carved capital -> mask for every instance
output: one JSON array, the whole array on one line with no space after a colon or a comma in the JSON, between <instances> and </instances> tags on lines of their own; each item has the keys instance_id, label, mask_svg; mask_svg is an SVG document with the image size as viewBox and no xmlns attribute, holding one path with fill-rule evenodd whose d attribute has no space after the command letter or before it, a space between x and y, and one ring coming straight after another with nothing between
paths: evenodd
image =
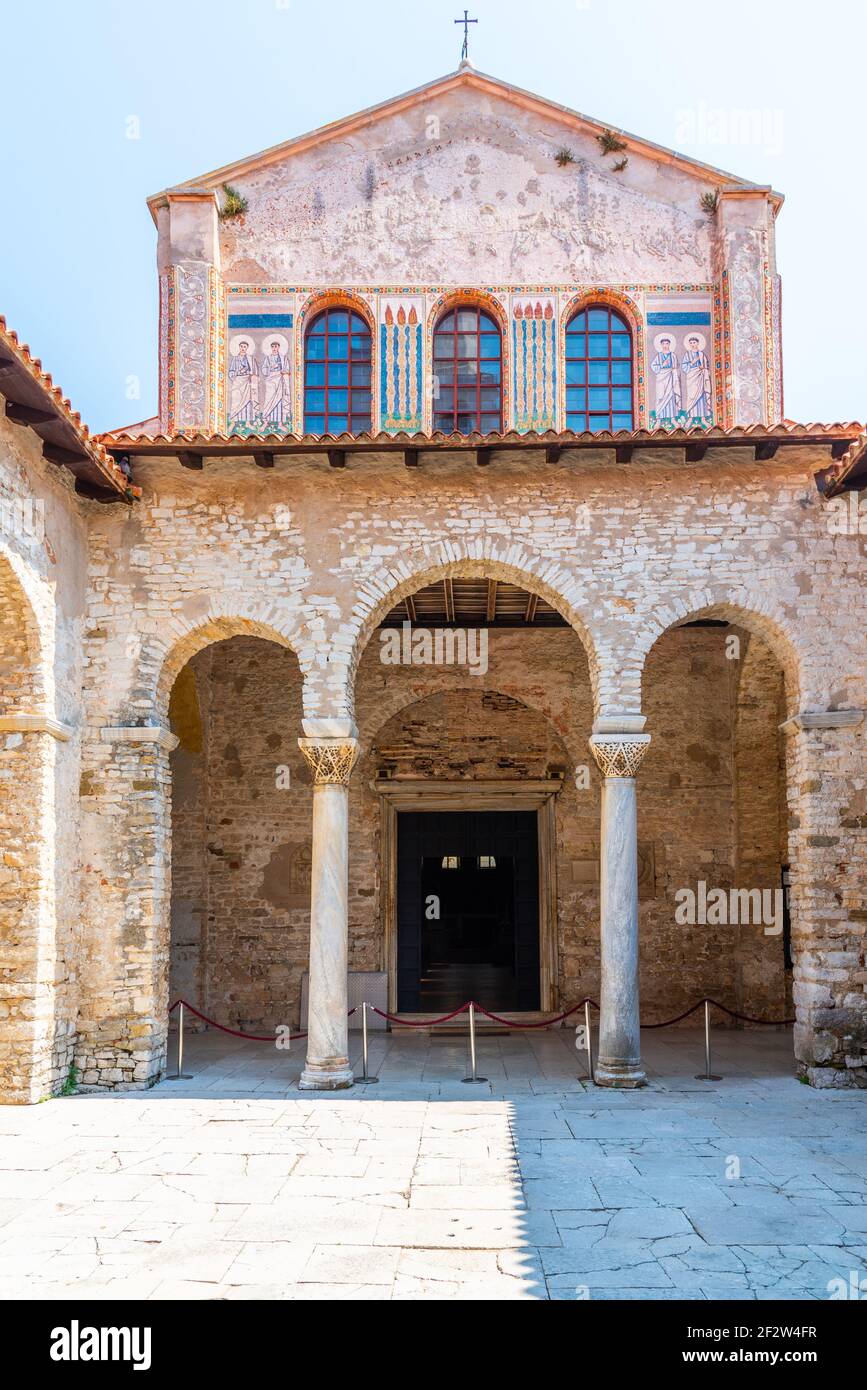
<instances>
[{"instance_id":1,"label":"carved capital","mask_svg":"<svg viewBox=\"0 0 867 1390\"><path fill-rule=\"evenodd\" d=\"M329 785L348 785L349 779L359 753L359 742L353 738L302 738L297 741L301 752L313 773L314 786Z\"/></svg>"},{"instance_id":2,"label":"carved capital","mask_svg":"<svg viewBox=\"0 0 867 1390\"><path fill-rule=\"evenodd\" d=\"M650 735L642 734L603 734L590 736L589 745L599 767L605 777L635 778L650 741Z\"/></svg>"}]
</instances>

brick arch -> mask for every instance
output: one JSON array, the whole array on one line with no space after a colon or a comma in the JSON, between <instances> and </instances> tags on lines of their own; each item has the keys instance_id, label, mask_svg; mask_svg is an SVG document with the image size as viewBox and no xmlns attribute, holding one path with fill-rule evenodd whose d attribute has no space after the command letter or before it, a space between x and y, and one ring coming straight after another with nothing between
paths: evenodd
<instances>
[{"instance_id":1,"label":"brick arch","mask_svg":"<svg viewBox=\"0 0 867 1390\"><path fill-rule=\"evenodd\" d=\"M142 653L140 665L140 680L153 691L154 713L160 722L167 722L168 703L173 685L184 666L200 651L212 644L239 636L257 637L293 651L298 661L302 679L312 664L312 653L307 645L299 638L295 628L276 614L269 621L261 616L231 612L215 613L198 623L180 624L160 637L159 641Z\"/></svg>"},{"instance_id":2,"label":"brick arch","mask_svg":"<svg viewBox=\"0 0 867 1390\"><path fill-rule=\"evenodd\" d=\"M399 716L435 698L466 694L497 695L509 699L529 712L537 715L550 725L553 735L566 751L572 762L580 762L583 750L579 747L572 748L561 730L557 728L549 712L540 701L531 700L524 691L520 696L501 688L501 684L489 674L474 679L474 684L458 684L431 690L421 696L402 691L380 701L370 718L359 727L359 736L362 747L362 755L367 756L372 753L382 732L388 724Z\"/></svg>"},{"instance_id":3,"label":"brick arch","mask_svg":"<svg viewBox=\"0 0 867 1390\"><path fill-rule=\"evenodd\" d=\"M449 577L476 577L496 579L515 584L543 598L563 616L579 637L586 652L595 706L597 710L611 687L616 686L616 673L603 670L599 655L599 640L582 612L583 595L576 580L563 568L542 555L535 555L516 545L506 546L501 557L490 540L485 541L486 554L479 554L482 542L449 540L436 546L424 546L422 550L378 577L360 585L350 619L341 629L341 636L352 643L346 672L345 699L349 710L354 710L354 682L361 656L376 628L394 605L428 585Z\"/></svg>"},{"instance_id":4,"label":"brick arch","mask_svg":"<svg viewBox=\"0 0 867 1390\"><path fill-rule=\"evenodd\" d=\"M358 313L367 323L371 336L371 432L376 433L379 427L379 405L376 385L378 378L378 344L375 318L372 306L361 294L350 289L328 289L311 293L304 302L298 314L294 332L295 363L294 380L294 399L298 416L297 433L304 433L304 364L306 331L310 320L322 310L331 307L345 307Z\"/></svg>"},{"instance_id":5,"label":"brick arch","mask_svg":"<svg viewBox=\"0 0 867 1390\"><path fill-rule=\"evenodd\" d=\"M567 328L573 317L581 311L598 305L613 309L623 317L628 326L632 340L633 392L633 422L636 429L646 428L648 420L646 398L645 343L644 320L638 304L627 294L610 288L599 287L582 290L571 297L564 306L560 316L558 346L558 364L565 364ZM557 417L561 429L565 428L566 410L565 366L558 374L558 388Z\"/></svg>"},{"instance_id":6,"label":"brick arch","mask_svg":"<svg viewBox=\"0 0 867 1390\"><path fill-rule=\"evenodd\" d=\"M501 334L502 406L503 433L507 433L512 427L512 399L511 395L509 323L506 309L500 300L492 294L477 288L466 287L448 291L437 297L428 314L425 328L424 357L425 365L424 370L425 392L423 421L425 432L432 433L433 338L437 323L450 310L464 304L472 305L489 312L497 323Z\"/></svg>"},{"instance_id":7,"label":"brick arch","mask_svg":"<svg viewBox=\"0 0 867 1390\"><path fill-rule=\"evenodd\" d=\"M803 695L805 684L800 632L775 602L743 589L718 591L711 589L688 595L652 610L632 652L643 679L647 655L664 633L685 622L705 618L718 618L742 627L762 639L775 655L784 673L787 702L791 714L797 710Z\"/></svg>"},{"instance_id":8,"label":"brick arch","mask_svg":"<svg viewBox=\"0 0 867 1390\"><path fill-rule=\"evenodd\" d=\"M47 651L48 644L42 632L36 610L28 592L27 576L17 556L0 547L0 714L14 711L52 714Z\"/></svg>"}]
</instances>

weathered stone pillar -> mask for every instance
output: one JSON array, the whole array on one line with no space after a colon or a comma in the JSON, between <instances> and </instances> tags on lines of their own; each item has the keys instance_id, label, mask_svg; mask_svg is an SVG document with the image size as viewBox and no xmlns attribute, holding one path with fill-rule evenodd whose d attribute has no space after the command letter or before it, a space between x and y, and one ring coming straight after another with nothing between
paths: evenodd
<instances>
[{"instance_id":1,"label":"weathered stone pillar","mask_svg":"<svg viewBox=\"0 0 867 1390\"><path fill-rule=\"evenodd\" d=\"M173 190L151 202L158 229L157 261L160 280L161 367L160 390L160 426L169 434L185 429L218 430L225 428L222 369L223 339L223 284L221 275L218 200L212 189Z\"/></svg>"},{"instance_id":2,"label":"weathered stone pillar","mask_svg":"<svg viewBox=\"0 0 867 1390\"><path fill-rule=\"evenodd\" d=\"M168 1028L168 972L170 932L171 861L171 780L169 757L178 740L166 727L155 726L106 726L86 749L81 787L83 857L86 867L83 904L87 933L83 968L78 1060L83 1084L116 1088L146 1088L159 1080L164 1070Z\"/></svg>"},{"instance_id":3,"label":"weathered stone pillar","mask_svg":"<svg viewBox=\"0 0 867 1390\"><path fill-rule=\"evenodd\" d=\"M867 965L865 945L867 862L865 768L867 764L867 713L863 708L800 712L781 725L787 737L787 792L789 815L790 900L795 1011L794 1046L800 1078L819 1088L867 1087Z\"/></svg>"},{"instance_id":4,"label":"weathered stone pillar","mask_svg":"<svg viewBox=\"0 0 867 1390\"><path fill-rule=\"evenodd\" d=\"M18 711L0 716L0 1024L0 1103L34 1103L56 1092L66 1077L72 1056L75 1024L59 1005L54 829L55 779L57 746L70 740L73 730L49 716Z\"/></svg>"},{"instance_id":5,"label":"weathered stone pillar","mask_svg":"<svg viewBox=\"0 0 867 1390\"><path fill-rule=\"evenodd\" d=\"M314 776L312 850L307 1062L299 1083L301 1089L327 1090L351 1087L354 1078L348 1059L348 1007L347 984L348 954L348 782L359 751L356 738L299 738L299 746Z\"/></svg>"},{"instance_id":6,"label":"weathered stone pillar","mask_svg":"<svg viewBox=\"0 0 867 1390\"><path fill-rule=\"evenodd\" d=\"M634 1088L646 1084L641 1062L639 1015L639 968L636 774L650 740L649 734L603 733L590 736L590 748L604 776L601 806L600 923L601 949L600 1035L595 1080L601 1085L619 1088Z\"/></svg>"}]
</instances>

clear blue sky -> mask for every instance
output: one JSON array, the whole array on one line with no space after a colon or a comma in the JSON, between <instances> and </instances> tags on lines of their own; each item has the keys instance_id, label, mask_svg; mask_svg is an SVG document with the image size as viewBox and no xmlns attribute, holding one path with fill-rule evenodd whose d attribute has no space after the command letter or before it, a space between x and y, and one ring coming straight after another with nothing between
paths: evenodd
<instances>
[{"instance_id":1,"label":"clear blue sky","mask_svg":"<svg viewBox=\"0 0 867 1390\"><path fill-rule=\"evenodd\" d=\"M2 21L6 130L0 162L7 204L0 226L0 311L41 358L94 430L150 416L157 407L155 230L144 201L152 193L419 85L458 67L461 32L451 21L464 8L438 0L146 0L42 0L5 7ZM865 111L862 57L867 45L867 7L859 0L718 0L670 0L662 7L636 0L484 0L472 6L471 57L478 68L605 121L782 191L788 199L778 221L778 259L783 278L786 413L799 421L863 419L867 414L865 323L867 319ZM733 112L756 112L757 129L738 131ZM141 401L126 400L126 378L141 378ZM126 139L127 117L140 118L141 139Z\"/></svg>"}]
</instances>

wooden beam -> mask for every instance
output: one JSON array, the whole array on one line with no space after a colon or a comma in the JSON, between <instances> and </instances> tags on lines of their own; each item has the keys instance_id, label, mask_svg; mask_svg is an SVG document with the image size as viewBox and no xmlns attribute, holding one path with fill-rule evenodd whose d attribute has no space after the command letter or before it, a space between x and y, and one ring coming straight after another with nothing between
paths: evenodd
<instances>
[{"instance_id":1,"label":"wooden beam","mask_svg":"<svg viewBox=\"0 0 867 1390\"><path fill-rule=\"evenodd\" d=\"M121 501L120 495L112 489L107 487L104 488L78 477L75 481L75 492L86 499L106 503Z\"/></svg>"},{"instance_id":2,"label":"wooden beam","mask_svg":"<svg viewBox=\"0 0 867 1390\"><path fill-rule=\"evenodd\" d=\"M707 443L700 442L687 444L685 452L686 462L691 463L700 462L705 458L708 447Z\"/></svg>"},{"instance_id":3,"label":"wooden beam","mask_svg":"<svg viewBox=\"0 0 867 1390\"><path fill-rule=\"evenodd\" d=\"M489 623L494 622L496 618L496 602L498 581L492 579L488 581L488 587L486 613L486 621Z\"/></svg>"},{"instance_id":4,"label":"wooden beam","mask_svg":"<svg viewBox=\"0 0 867 1390\"><path fill-rule=\"evenodd\" d=\"M53 444L44 442L42 452L45 459L60 466L72 467L89 461L89 457L85 452L72 450Z\"/></svg>"},{"instance_id":5,"label":"wooden beam","mask_svg":"<svg viewBox=\"0 0 867 1390\"><path fill-rule=\"evenodd\" d=\"M772 459L777 453L779 445L777 441L765 441L755 445L755 461L764 461Z\"/></svg>"},{"instance_id":6,"label":"wooden beam","mask_svg":"<svg viewBox=\"0 0 867 1390\"><path fill-rule=\"evenodd\" d=\"M7 399L5 412L8 419L14 423L30 426L53 423L59 418L54 412L39 409Z\"/></svg>"},{"instance_id":7,"label":"wooden beam","mask_svg":"<svg viewBox=\"0 0 867 1390\"><path fill-rule=\"evenodd\" d=\"M558 445L548 445L545 450L546 456L546 462L550 464L557 464L560 460L562 452L562 446Z\"/></svg>"},{"instance_id":8,"label":"wooden beam","mask_svg":"<svg viewBox=\"0 0 867 1390\"><path fill-rule=\"evenodd\" d=\"M531 593L528 596L528 601L525 613L525 622L531 624L534 620L538 603L538 595Z\"/></svg>"},{"instance_id":9,"label":"wooden beam","mask_svg":"<svg viewBox=\"0 0 867 1390\"><path fill-rule=\"evenodd\" d=\"M403 462L406 467L419 467L419 449L405 449L403 452Z\"/></svg>"},{"instance_id":10,"label":"wooden beam","mask_svg":"<svg viewBox=\"0 0 867 1390\"><path fill-rule=\"evenodd\" d=\"M446 619L447 622L455 622L455 610L453 584L451 578L447 578L443 581Z\"/></svg>"},{"instance_id":11,"label":"wooden beam","mask_svg":"<svg viewBox=\"0 0 867 1390\"><path fill-rule=\"evenodd\" d=\"M202 471L204 463L203 456L189 451L179 451L177 455L180 463L184 468L196 471Z\"/></svg>"},{"instance_id":12,"label":"wooden beam","mask_svg":"<svg viewBox=\"0 0 867 1390\"><path fill-rule=\"evenodd\" d=\"M408 618L411 623L415 623L417 620L417 614L414 596L408 596L405 600Z\"/></svg>"},{"instance_id":13,"label":"wooden beam","mask_svg":"<svg viewBox=\"0 0 867 1390\"><path fill-rule=\"evenodd\" d=\"M476 451L476 462L478 466L486 466L490 464L493 450L489 447L479 447Z\"/></svg>"},{"instance_id":14,"label":"wooden beam","mask_svg":"<svg viewBox=\"0 0 867 1390\"><path fill-rule=\"evenodd\" d=\"M329 465L333 468L344 468L346 452L344 449L338 449L334 448L327 450Z\"/></svg>"},{"instance_id":15,"label":"wooden beam","mask_svg":"<svg viewBox=\"0 0 867 1390\"><path fill-rule=\"evenodd\" d=\"M274 468L275 464L275 455L273 451L265 450L256 450L253 454L254 463L261 468L267 469Z\"/></svg>"},{"instance_id":16,"label":"wooden beam","mask_svg":"<svg viewBox=\"0 0 867 1390\"><path fill-rule=\"evenodd\" d=\"M631 462L634 450L632 445L616 445L615 450L616 463L621 464L627 464Z\"/></svg>"}]
</instances>

